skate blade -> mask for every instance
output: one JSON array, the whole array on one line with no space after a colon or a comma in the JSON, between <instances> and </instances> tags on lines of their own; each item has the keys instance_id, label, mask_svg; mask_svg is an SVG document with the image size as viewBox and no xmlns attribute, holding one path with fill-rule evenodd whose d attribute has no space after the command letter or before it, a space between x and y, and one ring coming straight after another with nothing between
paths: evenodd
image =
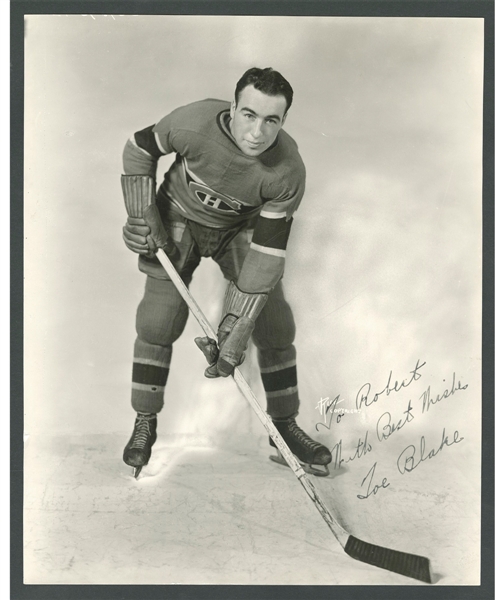
<instances>
[{"instance_id":1,"label":"skate blade","mask_svg":"<svg viewBox=\"0 0 500 600\"><path fill-rule=\"evenodd\" d=\"M143 467L141 466L137 467L133 467L133 475L136 480L138 479L139 475L141 472Z\"/></svg>"},{"instance_id":2,"label":"skate blade","mask_svg":"<svg viewBox=\"0 0 500 600\"><path fill-rule=\"evenodd\" d=\"M330 473L327 465L320 465L324 468L319 468L313 465L308 464L303 462L299 460L299 462L306 473L312 475L319 477L327 477ZM271 455L269 456L270 460L283 466L290 468L288 464L279 451L277 451L279 456Z\"/></svg>"}]
</instances>

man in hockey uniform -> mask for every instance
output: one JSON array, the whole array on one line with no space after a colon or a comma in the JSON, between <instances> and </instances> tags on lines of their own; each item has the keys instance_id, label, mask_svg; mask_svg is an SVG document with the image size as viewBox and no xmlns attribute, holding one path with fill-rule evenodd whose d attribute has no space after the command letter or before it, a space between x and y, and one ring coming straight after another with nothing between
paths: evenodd
<instances>
[{"instance_id":1,"label":"man in hockey uniform","mask_svg":"<svg viewBox=\"0 0 500 600\"><path fill-rule=\"evenodd\" d=\"M310 438L296 423L299 405L294 339L295 327L292 312L284 297L282 284L287 244L293 216L305 192L305 169L294 140L282 129L293 97L292 87L276 70L251 68L238 81L233 102L208 99L178 108L155 124L135 133L126 143L123 158L125 176L137 175L155 182L158 158L175 151L175 160L156 193L157 215L140 218L129 217L122 233L128 248L139 254L139 269L147 275L145 293L137 311L132 382L132 405L137 414L133 433L124 451L123 460L138 472L149 460L156 437L157 415L162 409L174 341L183 333L189 309L153 253L162 245L187 286L202 257L211 257L218 263L225 278L229 281L218 331L218 346L208 338L197 338L196 342L208 359L207 377L229 376L242 361L249 338L255 343L261 375L266 395L268 413L293 453L304 465L322 465L324 470L311 467L316 474L327 474L332 457L328 449Z\"/></svg>"}]
</instances>

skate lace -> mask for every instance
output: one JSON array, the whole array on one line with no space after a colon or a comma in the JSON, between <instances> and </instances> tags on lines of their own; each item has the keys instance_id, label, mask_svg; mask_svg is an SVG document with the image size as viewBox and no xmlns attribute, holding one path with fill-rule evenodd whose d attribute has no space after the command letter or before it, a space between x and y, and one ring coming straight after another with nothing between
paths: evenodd
<instances>
[{"instance_id":1,"label":"skate lace","mask_svg":"<svg viewBox=\"0 0 500 600\"><path fill-rule=\"evenodd\" d=\"M148 439L151 434L150 425L151 417L142 416L142 415L137 417L137 418L134 430L134 436L130 448L135 448L142 449L147 445Z\"/></svg>"},{"instance_id":2,"label":"skate lace","mask_svg":"<svg viewBox=\"0 0 500 600\"><path fill-rule=\"evenodd\" d=\"M289 425L289 431L298 441L312 449L316 449L322 445L311 438L297 425L295 421L291 421Z\"/></svg>"}]
</instances>

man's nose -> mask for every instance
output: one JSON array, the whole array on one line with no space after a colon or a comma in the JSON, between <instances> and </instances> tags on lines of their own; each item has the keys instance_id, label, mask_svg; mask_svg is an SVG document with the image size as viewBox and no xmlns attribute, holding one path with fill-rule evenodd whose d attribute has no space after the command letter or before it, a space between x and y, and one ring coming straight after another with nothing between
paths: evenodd
<instances>
[{"instance_id":1,"label":"man's nose","mask_svg":"<svg viewBox=\"0 0 500 600\"><path fill-rule=\"evenodd\" d=\"M262 134L262 121L256 119L251 130L252 135L255 139L256 138L260 137Z\"/></svg>"}]
</instances>

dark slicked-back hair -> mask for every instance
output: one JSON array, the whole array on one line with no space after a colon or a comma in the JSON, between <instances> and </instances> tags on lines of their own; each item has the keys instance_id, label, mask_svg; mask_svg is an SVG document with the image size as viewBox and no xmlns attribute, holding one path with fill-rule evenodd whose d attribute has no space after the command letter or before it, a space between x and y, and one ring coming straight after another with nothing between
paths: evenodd
<instances>
[{"instance_id":1,"label":"dark slicked-back hair","mask_svg":"<svg viewBox=\"0 0 500 600\"><path fill-rule=\"evenodd\" d=\"M293 98L293 90L290 84L281 74L270 67L263 69L254 67L246 71L237 83L235 91L235 102L238 104L240 94L243 89L249 85L251 85L264 94L271 96L283 95L286 101L286 106L285 115L291 105Z\"/></svg>"}]
</instances>

